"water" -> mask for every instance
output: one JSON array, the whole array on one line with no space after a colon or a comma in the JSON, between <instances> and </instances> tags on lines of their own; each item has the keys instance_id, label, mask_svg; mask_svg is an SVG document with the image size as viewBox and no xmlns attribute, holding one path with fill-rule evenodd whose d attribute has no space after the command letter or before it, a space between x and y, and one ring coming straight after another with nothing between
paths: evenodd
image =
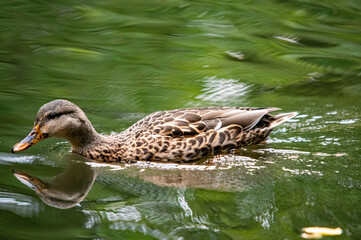
<instances>
[{"instance_id":1,"label":"water","mask_svg":"<svg viewBox=\"0 0 361 240\"><path fill-rule=\"evenodd\" d=\"M343 234L331 239L361 239L361 177L359 173L361 150L360 17L360 5L358 1L228 1L224 2L214 1L64 1L60 3L25 1L0 2L0 219L0 239L71 239L78 238L101 239L300 239L301 229L309 226L342 227ZM10 153L10 148L30 132L38 108L43 104L58 98L65 98L76 103L85 111L98 132L105 134L122 131L141 118L154 111L187 107L211 106L242 106L281 107L283 112L298 111L299 116L275 129L267 144L207 159L195 164L180 165L174 164L142 163L112 166L90 163L85 159L71 153L67 142L60 139L48 139L25 151L15 155ZM65 209L63 203L51 203L20 182L13 174L13 170L21 171L42 180L65 179L74 185L62 188L66 198L74 200L73 206Z\"/></svg>"}]
</instances>

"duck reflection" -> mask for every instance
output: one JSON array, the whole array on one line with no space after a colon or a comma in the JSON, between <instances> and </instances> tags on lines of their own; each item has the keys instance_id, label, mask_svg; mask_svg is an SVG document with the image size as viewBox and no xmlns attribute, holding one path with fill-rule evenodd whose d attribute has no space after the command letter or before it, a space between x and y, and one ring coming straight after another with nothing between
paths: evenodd
<instances>
[{"instance_id":1,"label":"duck reflection","mask_svg":"<svg viewBox=\"0 0 361 240\"><path fill-rule=\"evenodd\" d=\"M50 206L58 208L65 209L73 207L83 200L86 197L92 186L96 177L95 171L89 166L83 162L72 162L66 170L65 172L55 176L53 180L42 180L36 177L20 171L14 170L14 176L20 180L24 184L34 190L43 202Z\"/></svg>"},{"instance_id":2,"label":"duck reflection","mask_svg":"<svg viewBox=\"0 0 361 240\"><path fill-rule=\"evenodd\" d=\"M14 170L14 176L19 179L22 183L34 190L43 202L50 206L58 208L65 209L73 207L84 200L91 188L97 176L99 175L99 183L115 186L119 186L124 191L137 193L134 189L140 189L144 187L149 188L143 181L154 184L161 187L182 188L199 188L211 190L217 189L219 191L242 191L257 183L251 176L259 170L266 167L265 164L250 157L229 157L225 156L219 156L219 161L226 163L229 161L229 167L216 167L216 162L197 165L184 164L150 163L144 162L143 165L125 165L101 164L93 162L72 161L64 173L55 176L53 180L42 180L35 176L19 171ZM256 179L267 182L270 176L264 173ZM128 180L131 184L125 184ZM239 167L230 167L233 165Z\"/></svg>"}]
</instances>

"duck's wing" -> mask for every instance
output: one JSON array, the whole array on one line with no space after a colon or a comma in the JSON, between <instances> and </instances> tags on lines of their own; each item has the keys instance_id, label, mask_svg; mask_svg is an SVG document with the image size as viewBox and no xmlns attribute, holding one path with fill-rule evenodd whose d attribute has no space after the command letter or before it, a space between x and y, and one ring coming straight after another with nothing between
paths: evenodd
<instances>
[{"instance_id":1,"label":"duck's wing","mask_svg":"<svg viewBox=\"0 0 361 240\"><path fill-rule=\"evenodd\" d=\"M244 132L248 131L256 126L264 118L264 127L267 127L273 118L268 112L279 110L278 108L246 108L214 107L212 108L201 108L181 109L169 111L157 112L152 114L138 122L133 127L144 130L147 129L147 131L153 135L160 135L177 137L184 136L194 136L211 129L216 130L232 125L236 125L241 126Z\"/></svg>"}]
</instances>

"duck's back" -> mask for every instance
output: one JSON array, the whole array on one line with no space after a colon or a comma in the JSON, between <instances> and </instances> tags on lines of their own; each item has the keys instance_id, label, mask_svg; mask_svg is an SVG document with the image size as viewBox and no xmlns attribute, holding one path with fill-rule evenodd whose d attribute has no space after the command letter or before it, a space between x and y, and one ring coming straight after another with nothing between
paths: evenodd
<instances>
[{"instance_id":1,"label":"duck's back","mask_svg":"<svg viewBox=\"0 0 361 240\"><path fill-rule=\"evenodd\" d=\"M141 160L177 161L181 162L195 160L210 154L226 149L246 146L258 144L264 141L268 136L274 127L295 116L297 113L289 113L273 116L269 112L279 110L278 108L243 108L221 107L213 107L209 108L202 108L180 109L153 113L139 121L116 137L127 143L122 145L122 154L121 159L126 161Z\"/></svg>"}]
</instances>

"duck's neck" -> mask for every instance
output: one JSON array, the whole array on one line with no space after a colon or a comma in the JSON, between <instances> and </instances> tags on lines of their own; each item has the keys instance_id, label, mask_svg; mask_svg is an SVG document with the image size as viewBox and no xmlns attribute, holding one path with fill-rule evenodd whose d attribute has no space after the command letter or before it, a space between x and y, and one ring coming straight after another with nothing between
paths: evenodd
<instances>
[{"instance_id":1,"label":"duck's neck","mask_svg":"<svg viewBox=\"0 0 361 240\"><path fill-rule=\"evenodd\" d=\"M65 137L71 144L72 146L72 151L78 153L82 152L85 149L87 149L102 142L103 136L98 133L97 132L92 125L89 120L87 120L80 126L69 131Z\"/></svg>"},{"instance_id":2,"label":"duck's neck","mask_svg":"<svg viewBox=\"0 0 361 240\"><path fill-rule=\"evenodd\" d=\"M126 149L125 142L121 139L120 135L102 135L98 134L91 124L88 122L80 128L72 133L72 135L67 138L72 146L72 152L79 154L88 158L103 162L121 162L123 153Z\"/></svg>"}]
</instances>

